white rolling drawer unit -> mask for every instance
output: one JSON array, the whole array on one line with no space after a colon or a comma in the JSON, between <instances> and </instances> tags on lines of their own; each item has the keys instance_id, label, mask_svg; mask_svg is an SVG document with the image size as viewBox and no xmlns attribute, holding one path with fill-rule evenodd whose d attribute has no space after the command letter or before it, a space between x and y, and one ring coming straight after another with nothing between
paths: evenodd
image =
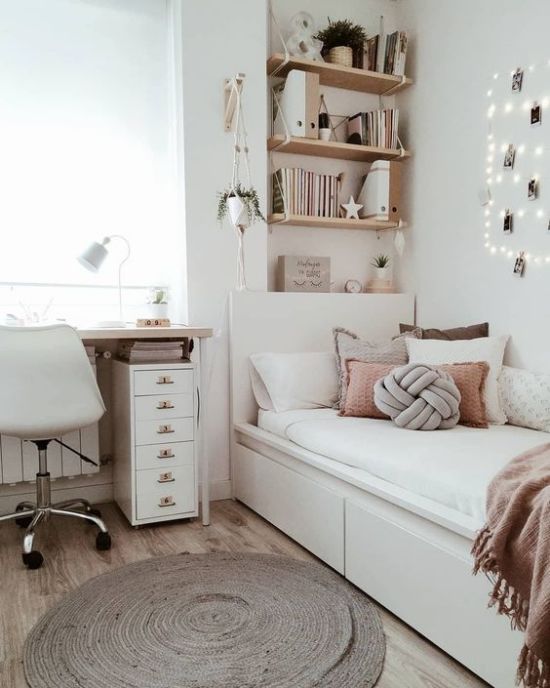
<instances>
[{"instance_id":1,"label":"white rolling drawer unit","mask_svg":"<svg viewBox=\"0 0 550 688\"><path fill-rule=\"evenodd\" d=\"M132 525L194 517L198 515L197 425L199 400L198 371L195 364L188 362L149 364L131 364L116 359L113 363L113 405L115 434L114 457L114 495L116 501Z\"/></svg>"}]
</instances>

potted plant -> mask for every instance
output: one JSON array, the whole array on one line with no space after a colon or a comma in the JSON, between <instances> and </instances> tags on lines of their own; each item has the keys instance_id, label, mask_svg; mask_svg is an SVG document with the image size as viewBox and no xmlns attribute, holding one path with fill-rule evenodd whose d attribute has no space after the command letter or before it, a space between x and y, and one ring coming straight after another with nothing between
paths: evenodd
<instances>
[{"instance_id":1,"label":"potted plant","mask_svg":"<svg viewBox=\"0 0 550 688\"><path fill-rule=\"evenodd\" d=\"M266 221L260 209L259 198L257 193L254 187L245 188L240 182L233 188L226 190L219 194L217 215L218 221L222 222L225 216L229 215L231 221L234 227L244 230L258 220Z\"/></svg>"},{"instance_id":2,"label":"potted plant","mask_svg":"<svg viewBox=\"0 0 550 688\"><path fill-rule=\"evenodd\" d=\"M164 319L168 317L168 292L166 288L160 287L154 287L149 290L148 305L151 319Z\"/></svg>"},{"instance_id":3,"label":"potted plant","mask_svg":"<svg viewBox=\"0 0 550 688\"><path fill-rule=\"evenodd\" d=\"M375 269L376 278L381 280L385 280L389 279L390 263L390 257L383 254L379 254L372 260L371 264Z\"/></svg>"},{"instance_id":4,"label":"potted plant","mask_svg":"<svg viewBox=\"0 0 550 688\"><path fill-rule=\"evenodd\" d=\"M355 24L349 20L338 20L334 22L328 17L328 26L316 34L314 38L323 42L323 47L322 54L328 62L350 67L354 66L362 68L362 60L364 44L367 39L367 35L365 30L360 24Z\"/></svg>"}]
</instances>

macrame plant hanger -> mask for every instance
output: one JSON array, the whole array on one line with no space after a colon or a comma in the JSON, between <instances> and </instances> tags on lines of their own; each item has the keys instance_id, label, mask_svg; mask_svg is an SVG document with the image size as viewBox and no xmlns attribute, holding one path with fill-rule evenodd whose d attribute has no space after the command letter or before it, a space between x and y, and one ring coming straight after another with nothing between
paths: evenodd
<instances>
[{"instance_id":1,"label":"macrame plant hanger","mask_svg":"<svg viewBox=\"0 0 550 688\"><path fill-rule=\"evenodd\" d=\"M251 189L251 177L247 133L242 103L242 93L243 85L242 76L232 78L230 86L236 99L235 113L234 142L231 190L236 200L234 209L230 212L231 220L238 242L237 261L237 290L247 290L246 281L244 251L244 233L250 223L248 209L241 199L238 192L241 186L240 171L241 155L245 162L246 189Z\"/></svg>"}]
</instances>

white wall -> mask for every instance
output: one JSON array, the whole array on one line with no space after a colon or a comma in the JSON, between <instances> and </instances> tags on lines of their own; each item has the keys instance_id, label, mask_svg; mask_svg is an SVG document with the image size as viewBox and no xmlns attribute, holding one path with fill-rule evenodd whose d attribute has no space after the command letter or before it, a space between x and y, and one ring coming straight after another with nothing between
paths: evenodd
<instances>
[{"instance_id":1,"label":"white wall","mask_svg":"<svg viewBox=\"0 0 550 688\"><path fill-rule=\"evenodd\" d=\"M304 255L331 256L333 291L343 291L344 284L347 279L357 279L364 284L372 277L371 258L378 253L392 253L393 232L376 234L370 231L318 229L284 226L273 226L268 239L268 276L270 289L274 288L277 259L279 255ZM398 24L396 16L397 4L388 0L349 0L336 6L332 0L307 0L297 3L293 0L273 0L273 10L284 36L288 35L291 17L299 10L309 11L313 16L319 29L326 27L328 16L333 20L348 18L366 27L368 35L378 34L380 25L380 15L384 15L384 26L386 33L394 30ZM280 167L302 167L322 173L334 174L345 173L340 200L347 202L350 194L357 196L361 187L363 177L369 169L369 165L292 155L274 154L270 172ZM321 86L330 113L348 115L379 108L379 100L376 96ZM273 52L282 51L281 44L276 26L271 24L271 47ZM392 107L396 98L384 98L384 107ZM338 130L338 136L345 141L345 125ZM404 183L407 178L405 168Z\"/></svg>"},{"instance_id":2,"label":"white wall","mask_svg":"<svg viewBox=\"0 0 550 688\"><path fill-rule=\"evenodd\" d=\"M266 210L266 82L265 71L266 49L266 0L240 0L237 4L220 0L182 2L182 47L185 169L185 206L186 220L189 321L195 324L203 323L216 329L216 337L209 344L210 365L209 403L205 411L207 422L207 450L211 463L211 481L220 483L229 479L229 402L228 379L227 302L229 292L236 285L236 243L233 231L227 222L221 228L216 219L217 194L231 182L233 139L223 128L223 80L241 72L246 74L243 99L249 140L252 180L261 198L262 210ZM266 290L266 227L258 223L247 231L245 241L248 286L252 289Z\"/></svg>"},{"instance_id":3,"label":"white wall","mask_svg":"<svg viewBox=\"0 0 550 688\"><path fill-rule=\"evenodd\" d=\"M403 26L410 31L412 40L411 69L416 84L404 97L409 116L408 136L414 153L408 190L408 209L412 224L402 286L417 293L418 320L421 325L443 327L489 320L492 334L509 333L514 336L509 350L510 363L537 369L550 369L548 311L550 296L550 265L529 263L524 279L513 278L511 261L500 254L491 255L484 246L484 220L478 197L485 178L487 134L487 93L494 73L503 74L521 66L537 65L537 69L546 69L550 53L547 46L548 4L543 0L526 0L520 3L498 0L447 2L439 0L405 0L400 4ZM550 255L550 234L538 223L525 223L509 241L524 242L526 252ZM550 180L541 179L540 207L550 216ZM542 127L547 142L550 129L550 112L547 108ZM496 152L495 165L500 165L500 152ZM503 237L497 242L508 245Z\"/></svg>"}]
</instances>

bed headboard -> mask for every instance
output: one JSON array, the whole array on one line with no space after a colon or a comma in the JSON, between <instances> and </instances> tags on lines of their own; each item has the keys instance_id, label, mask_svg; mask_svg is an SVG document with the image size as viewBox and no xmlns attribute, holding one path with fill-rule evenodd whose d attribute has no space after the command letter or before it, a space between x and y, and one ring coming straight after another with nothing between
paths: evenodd
<instances>
[{"instance_id":1,"label":"bed headboard","mask_svg":"<svg viewBox=\"0 0 550 688\"><path fill-rule=\"evenodd\" d=\"M344 293L312 294L244 291L232 293L230 309L230 357L231 423L256 422L257 406L250 386L248 357L252 353L267 352L333 351L332 327L344 327L370 340L384 339L398 334L398 322L415 323L414 296L407 294L348 294Z\"/></svg>"}]
</instances>

